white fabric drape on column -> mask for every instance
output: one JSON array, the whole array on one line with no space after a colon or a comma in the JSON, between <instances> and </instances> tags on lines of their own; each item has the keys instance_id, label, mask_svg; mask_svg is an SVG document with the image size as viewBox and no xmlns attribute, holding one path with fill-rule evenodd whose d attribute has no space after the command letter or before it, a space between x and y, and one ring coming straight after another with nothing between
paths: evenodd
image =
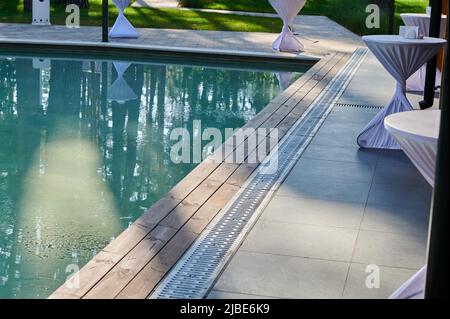
<instances>
[{"instance_id":1,"label":"white fabric drape on column","mask_svg":"<svg viewBox=\"0 0 450 319\"><path fill-rule=\"evenodd\" d=\"M295 18L305 4L306 0L268 0L274 9L283 21L283 26L281 34L277 38L273 43L272 47L276 50L290 52L297 52L303 50L304 48L303 44L297 39L289 28L289 25L292 24Z\"/></svg>"},{"instance_id":2,"label":"white fabric drape on column","mask_svg":"<svg viewBox=\"0 0 450 319\"><path fill-rule=\"evenodd\" d=\"M137 38L140 36L136 30L126 18L124 14L124 11L130 3L131 0L113 0L113 2L117 8L119 12L119 14L109 34L111 38Z\"/></svg>"},{"instance_id":3,"label":"white fabric drape on column","mask_svg":"<svg viewBox=\"0 0 450 319\"><path fill-rule=\"evenodd\" d=\"M362 38L372 52L390 74L394 77L397 82L397 88L394 96L388 105L375 116L357 138L357 142L360 147L371 148L394 149L400 149L399 145L387 131L384 126L384 118L390 114L399 112L408 111L413 109L406 97L406 80L420 68L425 63L436 54L440 47L444 46L445 40L440 39L426 38L422 40L404 39L399 36L389 36L380 35L376 36L366 36Z\"/></svg>"}]
</instances>

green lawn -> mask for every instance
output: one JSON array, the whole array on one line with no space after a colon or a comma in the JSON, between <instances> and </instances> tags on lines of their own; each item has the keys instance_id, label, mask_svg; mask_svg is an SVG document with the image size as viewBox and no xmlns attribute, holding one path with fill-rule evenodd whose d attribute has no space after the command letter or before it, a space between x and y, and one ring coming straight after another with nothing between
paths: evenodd
<instances>
[{"instance_id":1,"label":"green lawn","mask_svg":"<svg viewBox=\"0 0 450 319\"><path fill-rule=\"evenodd\" d=\"M247 17L235 15L210 13L204 13L174 9L164 9L136 8L128 7L125 12L128 18L134 26L138 27L157 28L180 29L237 31L258 32L279 32L282 25L281 20L261 17ZM27 23L31 23L31 14L23 12L23 0L0 0L0 22ZM102 18L101 11L101 0L90 0L90 8L81 11L81 25L88 26L97 26L101 25ZM51 13L51 24L64 24L67 14L64 6L52 6ZM110 25L113 24L118 12L110 0Z\"/></svg>"},{"instance_id":2,"label":"green lawn","mask_svg":"<svg viewBox=\"0 0 450 319\"><path fill-rule=\"evenodd\" d=\"M135 27L182 29L240 31L269 32L279 32L281 25L280 19L211 13L205 13L174 9L131 8L131 7L126 9L126 15ZM386 33L387 15L382 14L382 29L367 29L365 25L366 14L365 9L367 4L373 2L372 0L307 0L307 4L301 13L312 15L325 15L358 34ZM224 9L229 10L263 12L274 12L267 0L181 0L183 6L194 8ZM0 22L12 22L31 23L31 14L23 12L23 0L0 0ZM396 31L401 24L400 13L405 12L424 12L429 0L397 0L395 25ZM90 0L91 6L89 10L81 10L81 25L101 25L101 0ZM67 15L63 6L52 6L51 20L53 24L64 24ZM112 25L117 14L117 10L110 0L110 24Z\"/></svg>"},{"instance_id":3,"label":"green lawn","mask_svg":"<svg viewBox=\"0 0 450 319\"><path fill-rule=\"evenodd\" d=\"M365 21L367 14L365 11L367 4L375 2L371 0L308 0L301 14L310 15L323 15L328 17L343 25L354 32L359 34L382 33L386 33L387 21L387 16L382 14L382 22L383 26L381 30L370 30L365 27ZM197 8L203 8L225 10L250 11L259 12L274 12L268 0L181 0L181 4L186 7ZM425 9L428 4L428 0L396 0L396 11L395 26L397 31L398 26L402 24L400 14L404 12L425 12Z\"/></svg>"}]
</instances>

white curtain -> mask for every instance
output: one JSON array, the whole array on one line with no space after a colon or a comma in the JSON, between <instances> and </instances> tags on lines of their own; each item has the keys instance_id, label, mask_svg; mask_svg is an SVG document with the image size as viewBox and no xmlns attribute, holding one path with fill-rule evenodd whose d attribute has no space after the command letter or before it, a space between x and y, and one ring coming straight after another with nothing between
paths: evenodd
<instances>
[{"instance_id":1,"label":"white curtain","mask_svg":"<svg viewBox=\"0 0 450 319\"><path fill-rule=\"evenodd\" d=\"M283 21L283 26L281 34L277 38L273 43L272 47L276 50L282 51L293 52L297 52L303 50L304 48L303 44L296 38L292 32L289 27L293 22L295 18L305 4L306 0L268 0L274 9Z\"/></svg>"},{"instance_id":2,"label":"white curtain","mask_svg":"<svg viewBox=\"0 0 450 319\"><path fill-rule=\"evenodd\" d=\"M435 43L426 43L415 45L389 42L389 39L383 40L382 36L378 36L378 41L366 41L367 45L389 73L397 80L397 88L394 96L388 105L374 117L357 138L357 142L360 147L369 148L396 149L400 149L399 145L394 139L386 130L384 126L384 118L393 113L414 110L406 97L406 80L413 74L438 51L440 46Z\"/></svg>"},{"instance_id":3,"label":"white curtain","mask_svg":"<svg viewBox=\"0 0 450 319\"><path fill-rule=\"evenodd\" d=\"M113 2L118 9L119 14L109 34L111 38L137 38L140 36L136 30L126 18L124 15L124 11L130 3L131 0L113 0Z\"/></svg>"}]
</instances>

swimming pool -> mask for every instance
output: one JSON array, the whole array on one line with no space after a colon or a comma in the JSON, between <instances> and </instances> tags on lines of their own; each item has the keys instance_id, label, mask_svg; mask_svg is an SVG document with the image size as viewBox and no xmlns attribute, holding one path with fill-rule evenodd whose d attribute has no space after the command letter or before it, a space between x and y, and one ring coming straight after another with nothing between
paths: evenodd
<instances>
[{"instance_id":1,"label":"swimming pool","mask_svg":"<svg viewBox=\"0 0 450 319\"><path fill-rule=\"evenodd\" d=\"M174 163L170 155L171 147L175 142L169 137L174 128L186 128L194 136L202 133L196 131L195 122L201 121L202 128L213 127L222 131L226 128L239 128L265 107L276 95L304 72L308 66L289 67L296 72L271 70L270 66L253 64L208 63L204 65L198 61L154 58L148 61L107 60L96 57L29 56L11 54L0 56L0 298L45 298L151 206L194 168L198 163Z\"/></svg>"}]
</instances>

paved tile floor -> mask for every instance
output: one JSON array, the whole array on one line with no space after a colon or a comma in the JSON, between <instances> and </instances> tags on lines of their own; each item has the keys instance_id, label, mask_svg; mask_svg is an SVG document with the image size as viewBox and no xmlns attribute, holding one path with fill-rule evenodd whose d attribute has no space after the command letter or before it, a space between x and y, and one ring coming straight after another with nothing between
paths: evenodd
<instances>
[{"instance_id":1,"label":"paved tile floor","mask_svg":"<svg viewBox=\"0 0 450 319\"><path fill-rule=\"evenodd\" d=\"M255 225L210 292L209 298L249 298L253 297L280 298L386 298L425 263L427 233L431 188L401 151L385 151L361 150L355 145L356 136L379 109L348 106L336 106L264 211ZM357 105L383 105L390 99L395 87L393 81L372 55L368 55L339 102ZM365 284L371 265L376 265L380 272L380 288L369 288Z\"/></svg>"}]
</instances>

